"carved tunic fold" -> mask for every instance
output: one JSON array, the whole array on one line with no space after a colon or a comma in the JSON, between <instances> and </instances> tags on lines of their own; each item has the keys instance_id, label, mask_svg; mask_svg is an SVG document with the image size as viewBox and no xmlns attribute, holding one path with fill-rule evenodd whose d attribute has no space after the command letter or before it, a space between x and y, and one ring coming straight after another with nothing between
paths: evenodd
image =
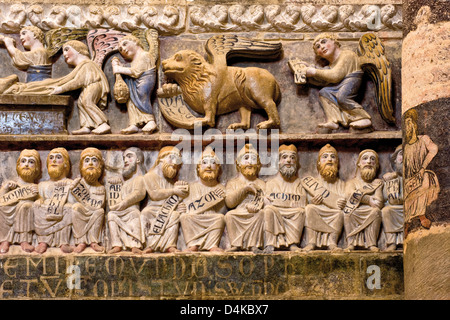
<instances>
[{"instance_id":1,"label":"carved tunic fold","mask_svg":"<svg viewBox=\"0 0 450 320\"><path fill-rule=\"evenodd\" d=\"M263 210L255 213L250 213L245 206L250 203L255 196L249 192L241 201L242 196L240 190L250 182L239 177L238 177L229 181L226 186L227 204L232 203L239 203L233 210L229 210L225 215L225 219L229 241L233 247L239 247L245 250L255 247L259 248L264 246L264 214ZM265 182L261 179L258 179L251 181L264 191L265 186Z\"/></svg>"},{"instance_id":2,"label":"carved tunic fold","mask_svg":"<svg viewBox=\"0 0 450 320\"><path fill-rule=\"evenodd\" d=\"M187 247L198 246L198 250L209 250L215 247L218 247L225 227L224 213L226 208L224 202L222 201L211 208L198 214L191 214L187 213L180 216L181 227ZM224 185L218 184L213 187L206 186L199 182L189 185L189 196L183 201L186 203L193 201L210 192L218 188L224 189Z\"/></svg>"},{"instance_id":3,"label":"carved tunic fold","mask_svg":"<svg viewBox=\"0 0 450 320\"><path fill-rule=\"evenodd\" d=\"M272 205L266 206L264 210L265 214L265 223L266 245L270 245L278 248L282 246L288 246L292 244L298 244L300 241L305 220L306 193L301 184L301 180L298 178L292 182L285 182L282 177L277 176L268 180L266 184L266 194L272 201ZM293 200L282 200L289 198Z\"/></svg>"}]
</instances>

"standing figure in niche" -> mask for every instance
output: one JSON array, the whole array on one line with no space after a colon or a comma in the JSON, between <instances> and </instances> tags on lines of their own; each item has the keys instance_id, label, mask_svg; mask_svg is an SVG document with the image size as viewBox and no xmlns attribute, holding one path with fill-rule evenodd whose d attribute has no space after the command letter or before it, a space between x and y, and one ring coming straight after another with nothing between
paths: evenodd
<instances>
[{"instance_id":1,"label":"standing figure in niche","mask_svg":"<svg viewBox=\"0 0 450 320\"><path fill-rule=\"evenodd\" d=\"M155 251L172 253L181 251L177 249L180 214L177 209L182 199L188 195L189 191L188 183L177 179L178 174L182 164L180 151L176 147L168 146L162 148L159 153L155 164L144 177L145 187L149 196L149 204L142 210L141 215L142 225L146 239L146 248L143 253L150 253Z\"/></svg>"},{"instance_id":2,"label":"standing figure in niche","mask_svg":"<svg viewBox=\"0 0 450 320\"><path fill-rule=\"evenodd\" d=\"M225 202L225 187L218 181L221 171L221 166L219 160L212 149L209 145L204 151L196 168L199 181L193 183L189 185L189 196L184 199L186 212L181 215L180 219L182 232L186 243L188 252L204 251L205 250L212 252L221 252L224 250L219 247L220 242L225 226L224 215L226 211Z\"/></svg>"},{"instance_id":3,"label":"standing figure in niche","mask_svg":"<svg viewBox=\"0 0 450 320\"><path fill-rule=\"evenodd\" d=\"M340 44L336 39L334 35L330 33L323 33L314 38L313 47L316 57L324 59L329 63L329 68L321 69L309 66L306 70L306 77L312 79L313 83L324 86L319 92L319 102L325 113L327 121L317 126L334 130L339 129L339 125L356 129L363 129L371 127L371 117L355 99L358 93L364 73L361 69L358 55L351 50L345 50L340 48Z\"/></svg>"},{"instance_id":4,"label":"standing figure in niche","mask_svg":"<svg viewBox=\"0 0 450 320\"><path fill-rule=\"evenodd\" d=\"M141 150L137 148L131 147L124 151L123 156L124 167L122 174L124 181L121 190L121 201L114 205L110 206L110 210L107 217L110 233L110 237L112 249L108 253L117 253L122 251L124 247L130 249L132 253L141 254L144 240L141 224L140 215L140 202L145 199L146 193L143 175L145 173L144 162L144 156ZM120 183L122 181L113 181L121 178L111 178L109 183L114 184Z\"/></svg>"},{"instance_id":5,"label":"standing figure in niche","mask_svg":"<svg viewBox=\"0 0 450 320\"><path fill-rule=\"evenodd\" d=\"M128 87L130 96L126 103L129 119L129 126L120 132L124 134L130 134L137 133L141 127L144 133L152 133L156 128L155 118L153 114L153 108L151 102L151 95L154 89L156 82L156 62L151 53L144 50L142 43L137 37L130 35L121 39L119 43L119 52L126 60L130 61L130 67L121 66L118 58L113 58L112 63L113 73L125 75L124 80Z\"/></svg>"},{"instance_id":6,"label":"standing figure in niche","mask_svg":"<svg viewBox=\"0 0 450 320\"><path fill-rule=\"evenodd\" d=\"M417 123L418 115L416 109L409 109L404 115L405 130L406 134L405 138L404 155L404 198L405 222L409 223L413 218L419 218L421 225L425 228L430 228L432 223L430 219L426 217L426 210L429 205L438 198L440 190L439 182L435 173L427 168L430 163L438 153L438 147L431 139L428 135L419 135Z\"/></svg>"},{"instance_id":7,"label":"standing figure in niche","mask_svg":"<svg viewBox=\"0 0 450 320\"><path fill-rule=\"evenodd\" d=\"M74 251L70 244L70 240L72 225L72 206L73 200L69 195L73 182L69 177L71 166L69 155L65 148L56 148L51 150L47 157L47 169L50 180L38 183L39 197L34 204L33 208L35 232L37 236L37 240L38 244L34 250L38 253L44 253L48 247L59 247L63 253L70 253Z\"/></svg>"},{"instance_id":8,"label":"standing figure in niche","mask_svg":"<svg viewBox=\"0 0 450 320\"><path fill-rule=\"evenodd\" d=\"M34 223L32 207L34 202L39 195L37 181L41 174L41 162L39 153L35 150L29 150L25 149L20 154L17 160L16 167L18 178L14 180L8 180L0 187L0 253L7 253L11 244L19 243L23 251L27 252L31 252L35 249L31 244L33 235Z\"/></svg>"},{"instance_id":9,"label":"standing figure in niche","mask_svg":"<svg viewBox=\"0 0 450 320\"><path fill-rule=\"evenodd\" d=\"M346 203L345 194L345 182L339 178L339 163L338 154L335 148L328 144L320 149L317 161L317 169L319 173L319 177L315 178L311 177L306 177L302 179L302 183L308 194L308 204L305 209L306 216L305 223L305 233L307 241L307 246L302 250L309 251L318 247L326 246L333 252L338 252L343 250L337 246L344 222L344 215L342 211Z\"/></svg>"},{"instance_id":10,"label":"standing figure in niche","mask_svg":"<svg viewBox=\"0 0 450 320\"><path fill-rule=\"evenodd\" d=\"M263 253L261 249L264 245L264 210L263 212L265 182L257 177L261 168L259 155L254 147L250 144L246 144L238 153L236 161L237 176L226 184L226 206L231 209L225 215L226 226L231 247L228 251L251 250L255 253Z\"/></svg>"},{"instance_id":11,"label":"standing figure in niche","mask_svg":"<svg viewBox=\"0 0 450 320\"><path fill-rule=\"evenodd\" d=\"M265 249L268 253L273 252L274 248L288 247L290 251L301 251L299 245L305 221L305 208L307 199L307 195L298 176L299 162L297 148L293 145L281 145L279 148L279 170L275 177L270 178L266 183L266 203L264 211L265 217Z\"/></svg>"},{"instance_id":12,"label":"standing figure in niche","mask_svg":"<svg viewBox=\"0 0 450 320\"><path fill-rule=\"evenodd\" d=\"M383 176L384 184L383 192L385 203L385 205L382 209L382 224L385 232L386 242L386 247L385 251L395 251L398 245L403 245L404 214L403 203L403 152L402 147L400 144L391 156L391 166L394 172L388 172Z\"/></svg>"},{"instance_id":13,"label":"standing figure in niche","mask_svg":"<svg viewBox=\"0 0 450 320\"><path fill-rule=\"evenodd\" d=\"M25 26L20 31L20 38L22 45L26 51L19 50L15 45L15 40L10 37L0 35L0 43L3 42L10 56L15 67L21 70L25 70L27 74L26 82L38 81L51 78L52 68L52 64L48 50L44 46L44 34L42 30L34 26ZM18 77L14 75L12 77L18 81ZM0 79L0 83L9 78Z\"/></svg>"},{"instance_id":14,"label":"standing figure in niche","mask_svg":"<svg viewBox=\"0 0 450 320\"><path fill-rule=\"evenodd\" d=\"M55 95L79 89L82 89L78 99L78 106L81 128L72 132L72 134L78 135L91 133L96 134L103 134L110 133L111 129L107 122L108 120L102 109L106 108L109 89L109 84L105 75L99 66L89 58L89 52L87 46L83 43L77 40L73 40L66 42L63 46L63 55L67 64L76 68L66 76L56 79L50 79L28 83L17 83L8 88L4 93L7 94L24 94Z\"/></svg>"},{"instance_id":15,"label":"standing figure in niche","mask_svg":"<svg viewBox=\"0 0 450 320\"><path fill-rule=\"evenodd\" d=\"M377 242L379 234L381 222L381 209L383 206L383 184L382 180L376 178L379 167L379 160L378 155L374 150L366 149L359 153L356 165L356 173L355 177L346 183L346 194L347 202L344 208L344 227L346 232L347 242L346 252L353 250L357 247L367 247L371 251L378 252Z\"/></svg>"},{"instance_id":16,"label":"standing figure in niche","mask_svg":"<svg viewBox=\"0 0 450 320\"><path fill-rule=\"evenodd\" d=\"M73 234L76 246L74 250L75 253L81 253L89 245L95 252L104 252L105 248L99 245L104 223L106 194L105 187L101 184L100 180L103 174L104 162L101 152L96 148L85 148L80 155L80 169L81 177L74 180L73 187L71 192L76 201L72 207L72 212Z\"/></svg>"}]
</instances>

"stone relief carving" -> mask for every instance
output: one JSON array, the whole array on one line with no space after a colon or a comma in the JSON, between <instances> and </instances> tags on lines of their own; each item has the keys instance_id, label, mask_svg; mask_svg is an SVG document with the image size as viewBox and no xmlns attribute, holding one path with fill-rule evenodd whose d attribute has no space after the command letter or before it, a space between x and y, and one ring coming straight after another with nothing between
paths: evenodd
<instances>
[{"instance_id":1,"label":"stone relief carving","mask_svg":"<svg viewBox=\"0 0 450 320\"><path fill-rule=\"evenodd\" d=\"M356 164L356 176L347 180L340 179L338 151L328 143L317 154L317 173L307 172L299 175L299 152L294 145L280 145L279 150L278 173L263 179L257 175L262 166L257 151L251 144L246 144L238 152L235 162L237 175L219 182L223 167L211 146L206 146L196 166L198 181L188 182L178 178L183 167L182 154L176 146L166 146L161 148L147 172L143 150L131 146L119 155L123 158L123 167L107 165L99 149L90 147L81 151L79 158L79 173L71 172L71 163L68 151L64 148L55 148L48 153L46 172L50 179L40 181L40 156L36 150L23 149L17 160L17 178L4 180L0 188L0 220L4 222L0 230L0 253L7 253L11 245L18 245L26 252L44 253L49 248L58 248L64 253L83 253L88 247L92 252L113 254L128 250L135 254L194 252L200 251L223 252L250 251L256 254L269 254L282 250L301 252L323 249L335 253L367 248L371 251L379 252L378 244L382 225L385 237L385 251L395 251L402 243L403 209L401 145L391 156L395 172L387 172L378 180L379 161L377 152L368 148L360 152Z\"/></svg>"},{"instance_id":2,"label":"stone relief carving","mask_svg":"<svg viewBox=\"0 0 450 320\"><path fill-rule=\"evenodd\" d=\"M128 91L128 98L124 99L127 106L129 121L129 126L120 132L126 134L138 133L140 126L144 133L152 133L156 128L156 124L151 101L151 95L156 85L156 59L159 55L158 52L159 47L152 46L149 51L144 50L143 44L137 37L130 35L121 39L118 45L118 49L121 55L128 61L130 61L130 67L122 66L118 58L113 58L112 62L113 72L116 76L116 85L120 79L117 75L123 75ZM149 41L151 45L157 42L158 33L152 35L157 40Z\"/></svg>"},{"instance_id":3,"label":"stone relief carving","mask_svg":"<svg viewBox=\"0 0 450 320\"><path fill-rule=\"evenodd\" d=\"M39 153L35 150L30 150L26 149L21 152L17 161L16 170L19 177L15 180L10 180L3 183L0 190L0 253L7 253L11 244L20 244L23 251L28 252L35 251L32 245L32 241L34 226L32 211L33 202L38 198L38 189L37 182L41 174L41 162Z\"/></svg>"},{"instance_id":4,"label":"stone relief carving","mask_svg":"<svg viewBox=\"0 0 450 320\"><path fill-rule=\"evenodd\" d=\"M345 182L339 178L339 160L337 150L329 144L321 148L318 155L317 163L318 177L307 176L302 179L302 185L306 189L308 196L308 203L305 208L305 235L307 239L307 244L303 250L308 251L313 250L318 247L326 247L333 252L338 252L342 250L338 245L339 238L343 229L344 215L342 210L345 206L346 201L345 194Z\"/></svg>"},{"instance_id":5,"label":"stone relief carving","mask_svg":"<svg viewBox=\"0 0 450 320\"><path fill-rule=\"evenodd\" d=\"M142 231L140 216L140 202L146 197L146 192L143 175L145 174L145 169L143 165L144 160L144 156L141 150L135 147L126 149L123 153L123 159L124 165L122 173L123 179L115 177L108 181L109 184L117 185L121 185L119 200L116 204L110 206L110 211L108 212L107 219L109 230L110 241L112 249L107 252L111 254L121 252L124 248L132 252L138 254L142 253L144 238Z\"/></svg>"},{"instance_id":6,"label":"stone relief carving","mask_svg":"<svg viewBox=\"0 0 450 320\"><path fill-rule=\"evenodd\" d=\"M82 253L88 245L96 252L105 252L105 247L98 244L102 243L103 229L105 217L106 195L105 187L100 181L103 174L104 166L104 162L101 151L93 147L82 150L80 157L80 171L81 177L75 179L71 191L72 195L76 200L72 207L72 227L75 247L73 253Z\"/></svg>"},{"instance_id":7,"label":"stone relief carving","mask_svg":"<svg viewBox=\"0 0 450 320\"><path fill-rule=\"evenodd\" d=\"M258 177L261 166L259 155L257 151L252 144L246 144L239 152L236 159L236 167L238 175L226 183L226 198L225 202L229 210L225 216L225 222L231 247L228 252L244 250L252 250L253 253L262 253L264 246L264 210L263 212L264 198L265 182Z\"/></svg>"},{"instance_id":8,"label":"stone relief carving","mask_svg":"<svg viewBox=\"0 0 450 320\"><path fill-rule=\"evenodd\" d=\"M186 251L191 252L203 251L218 252L224 251L219 246L225 226L225 222L224 215L226 211L225 200L225 186L221 184L218 180L222 170L220 162L211 147L208 146L203 152L197 165L196 169L199 181L189 184L189 193L183 201L185 210L181 215L180 220L180 225L187 247Z\"/></svg>"},{"instance_id":9,"label":"stone relief carving","mask_svg":"<svg viewBox=\"0 0 450 320\"><path fill-rule=\"evenodd\" d=\"M378 252L377 241L379 234L381 222L381 209L383 206L383 184L382 180L375 178L379 169L379 160L378 155L374 150L366 149L359 154L356 164L356 172L355 177L346 183L346 195L347 201L343 210L344 214L344 227L348 244L345 250L349 251L353 250L357 247L365 247L374 252Z\"/></svg>"},{"instance_id":10,"label":"stone relief carving","mask_svg":"<svg viewBox=\"0 0 450 320\"><path fill-rule=\"evenodd\" d=\"M160 252L167 252L171 253L180 251L177 247L178 235L180 220L180 211L186 210L185 204L181 204L182 199L186 197L189 193L189 186L186 181L178 180L177 177L182 164L180 151L175 147L168 146L161 149L154 165L144 176L145 187L148 195L151 202L141 211L141 216L143 231L146 241L146 248L143 253Z\"/></svg>"},{"instance_id":11,"label":"stone relief carving","mask_svg":"<svg viewBox=\"0 0 450 320\"><path fill-rule=\"evenodd\" d=\"M65 27L86 28L115 28L122 31L132 31L143 27L154 28L164 35L172 35L177 34L187 29L192 33L226 31L268 31L291 32L310 32L333 31L362 32L370 30L375 31L400 31L402 27L401 11L400 6L390 4L384 5L322 5L304 4L268 5L264 7L260 5L243 5L239 4L206 6L202 5L183 6L170 4L164 5L123 6L119 5L63 5L41 4L15 4L8 7L3 5L0 28L0 32L18 32L22 26L28 22L46 31L55 28Z\"/></svg>"},{"instance_id":12,"label":"stone relief carving","mask_svg":"<svg viewBox=\"0 0 450 320\"><path fill-rule=\"evenodd\" d=\"M69 253L73 252L73 248L70 243L72 224L72 205L75 200L70 195L70 191L73 186L73 180L69 178L71 168L71 164L69 154L65 148L56 148L51 150L47 157L47 171L51 180L39 182L38 187L39 197L33 205L34 227L38 244L35 248L36 252L42 254L50 247L60 248L63 253Z\"/></svg>"},{"instance_id":13,"label":"stone relief carving","mask_svg":"<svg viewBox=\"0 0 450 320\"><path fill-rule=\"evenodd\" d=\"M380 40L375 34L369 33L362 36L359 43L360 45L357 53L351 50L340 48L340 44L333 33L321 33L313 40L313 48L316 55L317 64L310 64L297 58L290 60L289 65L294 74L296 84L304 84L308 82L324 87L319 91L319 102L324 111L326 118L326 123L321 123L317 126L329 131L338 129L340 125L351 130L373 130L371 117L356 100L364 72L368 73L376 85L377 97L377 102L380 114L387 123L395 123L391 98L391 69L390 64L385 55L384 47ZM326 62L321 67L322 59Z\"/></svg>"},{"instance_id":14,"label":"stone relief carving","mask_svg":"<svg viewBox=\"0 0 450 320\"><path fill-rule=\"evenodd\" d=\"M307 202L306 193L298 176L299 165L299 161L297 148L293 145L281 145L279 148L279 167L277 175L269 179L266 184L266 204L264 208L265 226L265 252L270 253L275 249L286 248L295 252L301 251L299 245L302 234L305 221L305 207Z\"/></svg>"},{"instance_id":15,"label":"stone relief carving","mask_svg":"<svg viewBox=\"0 0 450 320\"><path fill-rule=\"evenodd\" d=\"M24 95L28 94L35 95L55 95L74 90L81 89L80 95L78 99L78 106L81 128L71 132L76 135L93 133L94 134L101 134L110 133L111 128L108 123L108 119L102 109L106 109L109 90L109 83L102 69L90 59L88 48L83 42L76 40L71 40L64 43L63 48L63 55L65 60L68 65L75 67L68 75L57 79L49 79L27 83L15 83L3 92L5 94Z\"/></svg>"},{"instance_id":16,"label":"stone relief carving","mask_svg":"<svg viewBox=\"0 0 450 320\"><path fill-rule=\"evenodd\" d=\"M190 115L189 111L178 111L186 106L179 99L171 100L174 96L178 95L180 90L172 85L163 85L159 92L159 96L163 99L169 97L171 104L167 102L162 102L162 112L169 122L179 127L191 129L198 125L214 127L217 115L239 110L242 122L229 125L229 129L249 128L252 109L262 109L268 114L268 120L258 124L256 128L261 129L278 127L280 123L277 106L281 97L279 85L273 75L263 68L240 68L227 66L227 58L233 55L239 56L256 55L263 57L275 57L281 53L281 44L250 40L232 35L215 35L207 41L206 46L209 62L194 50L184 50L178 52L170 58L162 61L163 72L167 78L172 79L179 85L184 102L197 113L203 114L204 118L195 118L191 116L181 119L172 117L173 113ZM169 110L165 110L164 106L169 106Z\"/></svg>"},{"instance_id":17,"label":"stone relief carving","mask_svg":"<svg viewBox=\"0 0 450 320\"><path fill-rule=\"evenodd\" d=\"M384 183L383 194L385 202L385 205L382 209L382 224L385 232L386 242L386 251L395 251L398 245L403 245L403 240L404 236L403 232L404 222L404 211L403 204L404 200L403 177L403 150L400 144L395 150L390 159L391 161L391 166L394 171L386 173L383 177Z\"/></svg>"}]
</instances>

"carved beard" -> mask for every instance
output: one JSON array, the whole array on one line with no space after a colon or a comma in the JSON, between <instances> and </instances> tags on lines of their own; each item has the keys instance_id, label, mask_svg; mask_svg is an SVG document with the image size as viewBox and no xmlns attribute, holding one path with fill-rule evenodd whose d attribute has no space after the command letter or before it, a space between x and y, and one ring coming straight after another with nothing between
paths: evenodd
<instances>
[{"instance_id":1,"label":"carved beard","mask_svg":"<svg viewBox=\"0 0 450 320\"><path fill-rule=\"evenodd\" d=\"M102 173L101 169L99 167L89 166L87 167L85 167L81 168L81 174L88 184L93 185L97 183Z\"/></svg>"},{"instance_id":2,"label":"carved beard","mask_svg":"<svg viewBox=\"0 0 450 320\"><path fill-rule=\"evenodd\" d=\"M320 164L319 167L319 172L320 174L326 182L332 183L336 181L338 174L338 167L337 163L332 164L326 163L324 164Z\"/></svg>"},{"instance_id":3,"label":"carved beard","mask_svg":"<svg viewBox=\"0 0 450 320\"><path fill-rule=\"evenodd\" d=\"M37 178L39 174L39 170L35 168L35 169L30 168L26 167L19 167L17 168L18 174L21 178L23 180L28 183L34 183L34 182Z\"/></svg>"},{"instance_id":4,"label":"carved beard","mask_svg":"<svg viewBox=\"0 0 450 320\"><path fill-rule=\"evenodd\" d=\"M168 163L162 163L162 171L165 178L169 179L173 179L178 173L179 167L176 165Z\"/></svg>"},{"instance_id":5,"label":"carved beard","mask_svg":"<svg viewBox=\"0 0 450 320\"><path fill-rule=\"evenodd\" d=\"M374 179L376 175L376 171L375 167L370 166L366 166L361 169L361 178L366 182L370 182Z\"/></svg>"},{"instance_id":6,"label":"carved beard","mask_svg":"<svg viewBox=\"0 0 450 320\"><path fill-rule=\"evenodd\" d=\"M242 174L242 175L248 179L252 179L256 177L258 173L258 165L252 165L240 166L239 164L239 170Z\"/></svg>"},{"instance_id":7,"label":"carved beard","mask_svg":"<svg viewBox=\"0 0 450 320\"><path fill-rule=\"evenodd\" d=\"M51 179L54 180L59 180L64 176L65 172L64 164L56 167L55 167L52 165L51 164L48 168L48 173Z\"/></svg>"},{"instance_id":8,"label":"carved beard","mask_svg":"<svg viewBox=\"0 0 450 320\"><path fill-rule=\"evenodd\" d=\"M290 179L294 176L296 175L297 171L297 164L296 166L295 164L290 167L287 167L287 165L284 165L279 168L279 171L281 175L285 178Z\"/></svg>"},{"instance_id":9,"label":"carved beard","mask_svg":"<svg viewBox=\"0 0 450 320\"><path fill-rule=\"evenodd\" d=\"M218 170L214 171L207 171L200 169L199 171L199 175L200 179L207 182L216 180L216 179L218 175Z\"/></svg>"},{"instance_id":10,"label":"carved beard","mask_svg":"<svg viewBox=\"0 0 450 320\"><path fill-rule=\"evenodd\" d=\"M129 178L135 173L137 168L137 164L135 163L131 164L128 164L130 165L126 168L124 170L122 174L124 178Z\"/></svg>"}]
</instances>

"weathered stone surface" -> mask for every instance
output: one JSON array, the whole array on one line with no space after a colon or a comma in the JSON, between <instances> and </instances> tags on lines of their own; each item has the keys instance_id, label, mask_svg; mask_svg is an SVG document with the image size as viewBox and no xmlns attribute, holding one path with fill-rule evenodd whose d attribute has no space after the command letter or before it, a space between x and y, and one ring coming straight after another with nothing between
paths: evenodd
<instances>
[{"instance_id":1,"label":"weathered stone surface","mask_svg":"<svg viewBox=\"0 0 450 320\"><path fill-rule=\"evenodd\" d=\"M402 253L374 254L363 252L356 252L348 254L331 254L327 252L319 252L307 254L293 254L285 252L271 255L254 255L250 253L222 254L158 254L135 256L125 254L117 255L103 255L88 253L81 255L61 255L52 250L42 255L33 254L19 255L11 253L0 258L0 298L5 299L403 299Z\"/></svg>"},{"instance_id":2,"label":"weathered stone surface","mask_svg":"<svg viewBox=\"0 0 450 320\"><path fill-rule=\"evenodd\" d=\"M446 300L450 300L450 243L449 239L450 235L450 227L446 225L433 226L428 230L421 230L413 233L408 236L405 242L404 256L405 294L405 299L418 299L435 300L439 299Z\"/></svg>"},{"instance_id":3,"label":"weathered stone surface","mask_svg":"<svg viewBox=\"0 0 450 320\"><path fill-rule=\"evenodd\" d=\"M22 135L43 134L67 134L67 119L72 107L72 98L69 96L48 96L0 95L0 134L18 134Z\"/></svg>"}]
</instances>

